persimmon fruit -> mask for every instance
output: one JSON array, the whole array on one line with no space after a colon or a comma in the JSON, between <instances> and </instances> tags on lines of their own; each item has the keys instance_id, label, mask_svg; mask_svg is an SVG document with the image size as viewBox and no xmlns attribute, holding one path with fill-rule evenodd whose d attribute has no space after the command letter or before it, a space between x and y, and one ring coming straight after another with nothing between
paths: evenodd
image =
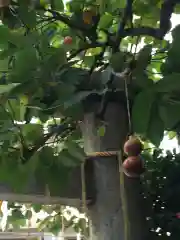
<instances>
[{"instance_id":1,"label":"persimmon fruit","mask_svg":"<svg viewBox=\"0 0 180 240\"><path fill-rule=\"evenodd\" d=\"M71 38L73 37L67 36L64 38L64 44L68 45L72 44L73 39Z\"/></svg>"},{"instance_id":2,"label":"persimmon fruit","mask_svg":"<svg viewBox=\"0 0 180 240\"><path fill-rule=\"evenodd\" d=\"M143 146L142 142L136 137L132 136L129 138L130 139L126 141L124 145L124 152L129 156L138 156L141 152L143 150Z\"/></svg>"},{"instance_id":3,"label":"persimmon fruit","mask_svg":"<svg viewBox=\"0 0 180 240\"><path fill-rule=\"evenodd\" d=\"M124 173L129 177L139 177L143 172L144 174L145 169L143 159L139 156L130 156L126 159L125 160L122 165Z\"/></svg>"},{"instance_id":4,"label":"persimmon fruit","mask_svg":"<svg viewBox=\"0 0 180 240\"><path fill-rule=\"evenodd\" d=\"M84 23L89 25L90 24L93 22L93 18L94 14L93 11L89 10L85 10L83 13L83 21Z\"/></svg>"}]
</instances>

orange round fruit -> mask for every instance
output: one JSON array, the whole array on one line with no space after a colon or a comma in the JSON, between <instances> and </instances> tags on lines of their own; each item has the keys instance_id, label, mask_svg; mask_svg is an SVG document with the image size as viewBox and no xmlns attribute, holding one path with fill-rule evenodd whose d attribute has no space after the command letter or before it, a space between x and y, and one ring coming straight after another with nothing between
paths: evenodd
<instances>
[{"instance_id":1,"label":"orange round fruit","mask_svg":"<svg viewBox=\"0 0 180 240\"><path fill-rule=\"evenodd\" d=\"M85 10L83 13L83 21L84 23L90 25L88 24L92 24L93 20L93 18L95 14L92 10Z\"/></svg>"},{"instance_id":2,"label":"orange round fruit","mask_svg":"<svg viewBox=\"0 0 180 240\"><path fill-rule=\"evenodd\" d=\"M130 137L128 141L125 142L124 147L124 152L129 156L138 156L141 152L143 150L143 146L140 140L136 137Z\"/></svg>"},{"instance_id":3,"label":"orange round fruit","mask_svg":"<svg viewBox=\"0 0 180 240\"><path fill-rule=\"evenodd\" d=\"M143 159L139 156L131 156L129 157L124 161L122 166L123 168L124 173L128 176L131 177L137 177L141 175L145 170Z\"/></svg>"},{"instance_id":4,"label":"orange round fruit","mask_svg":"<svg viewBox=\"0 0 180 240\"><path fill-rule=\"evenodd\" d=\"M72 37L68 36L67 36L64 38L64 44L68 45L72 44L72 40L73 42Z\"/></svg>"}]
</instances>

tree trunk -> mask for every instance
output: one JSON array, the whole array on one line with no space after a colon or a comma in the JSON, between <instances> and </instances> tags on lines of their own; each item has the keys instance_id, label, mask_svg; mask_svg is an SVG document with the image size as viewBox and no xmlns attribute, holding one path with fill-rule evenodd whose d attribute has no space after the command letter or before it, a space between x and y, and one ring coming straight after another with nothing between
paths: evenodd
<instances>
[{"instance_id":1,"label":"tree trunk","mask_svg":"<svg viewBox=\"0 0 180 240\"><path fill-rule=\"evenodd\" d=\"M120 175L117 157L93 157L94 169L94 182L96 189L96 199L94 205L89 206L89 215L92 221L93 240L118 240L120 239L125 240L124 221L121 201L120 186ZM108 151L121 150L127 134L127 115L125 107L115 103L110 103L107 108L105 115L106 130L104 137L97 137L97 123L93 113L89 113L85 114L84 119L83 130L85 149L86 152ZM129 236L128 240L142 240L147 238L147 231L143 207L143 199L141 193L141 185L139 179L132 179L125 177L125 189L127 198L127 202L129 225Z\"/></svg>"}]
</instances>

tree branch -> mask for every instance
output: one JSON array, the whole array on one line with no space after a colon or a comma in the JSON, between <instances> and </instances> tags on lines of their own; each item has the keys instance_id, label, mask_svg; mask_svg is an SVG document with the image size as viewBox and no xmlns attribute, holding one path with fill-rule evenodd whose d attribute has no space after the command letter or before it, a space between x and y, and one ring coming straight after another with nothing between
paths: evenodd
<instances>
[{"instance_id":1,"label":"tree branch","mask_svg":"<svg viewBox=\"0 0 180 240\"><path fill-rule=\"evenodd\" d=\"M170 30L171 24L170 19L175 7L177 3L180 3L180 0L164 0L164 1L161 8L160 15L160 26L159 28L155 28L144 26L137 28L130 28L124 29L123 33L122 34L122 38L124 38L128 36L139 36L144 35L151 36L157 39L163 39L166 33Z\"/></svg>"},{"instance_id":2,"label":"tree branch","mask_svg":"<svg viewBox=\"0 0 180 240\"><path fill-rule=\"evenodd\" d=\"M120 21L119 25L116 38L116 42L114 48L115 51L119 49L118 48L120 44L122 39L122 35L125 28L126 24L128 20L132 21L133 11L132 13L132 8L133 0L126 0L126 7L124 11L124 15L121 22ZM133 29L132 27L131 29Z\"/></svg>"},{"instance_id":3,"label":"tree branch","mask_svg":"<svg viewBox=\"0 0 180 240\"><path fill-rule=\"evenodd\" d=\"M160 15L160 33L162 36L162 37L169 31L171 27L171 23L170 19L176 5L176 4L180 3L180 0L164 0L164 3L162 5Z\"/></svg>"},{"instance_id":4,"label":"tree branch","mask_svg":"<svg viewBox=\"0 0 180 240\"><path fill-rule=\"evenodd\" d=\"M59 13L59 12L54 11L56 10L47 9L43 9L46 11L50 12L56 20L62 21L62 22L66 24L70 27L74 29L75 29L79 30L83 32L87 32L89 31L89 27L85 26L87 25L77 23L73 21L68 17Z\"/></svg>"},{"instance_id":5,"label":"tree branch","mask_svg":"<svg viewBox=\"0 0 180 240\"><path fill-rule=\"evenodd\" d=\"M124 29L123 33L122 34L122 38L124 38L128 36L139 36L144 35L151 36L158 39L161 39L161 34L160 36L159 30L158 28L154 28L146 26L141 26L143 27L133 28L128 28Z\"/></svg>"}]
</instances>

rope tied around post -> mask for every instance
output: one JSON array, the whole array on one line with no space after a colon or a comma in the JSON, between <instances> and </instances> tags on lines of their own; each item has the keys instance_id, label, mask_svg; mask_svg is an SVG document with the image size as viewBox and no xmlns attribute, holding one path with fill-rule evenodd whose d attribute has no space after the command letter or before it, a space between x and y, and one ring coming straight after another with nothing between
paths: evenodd
<instances>
[{"instance_id":1,"label":"rope tied around post","mask_svg":"<svg viewBox=\"0 0 180 240\"><path fill-rule=\"evenodd\" d=\"M101 151L103 152L98 152L86 153L87 158L96 157L104 157L117 156L119 152L120 151Z\"/></svg>"}]
</instances>

